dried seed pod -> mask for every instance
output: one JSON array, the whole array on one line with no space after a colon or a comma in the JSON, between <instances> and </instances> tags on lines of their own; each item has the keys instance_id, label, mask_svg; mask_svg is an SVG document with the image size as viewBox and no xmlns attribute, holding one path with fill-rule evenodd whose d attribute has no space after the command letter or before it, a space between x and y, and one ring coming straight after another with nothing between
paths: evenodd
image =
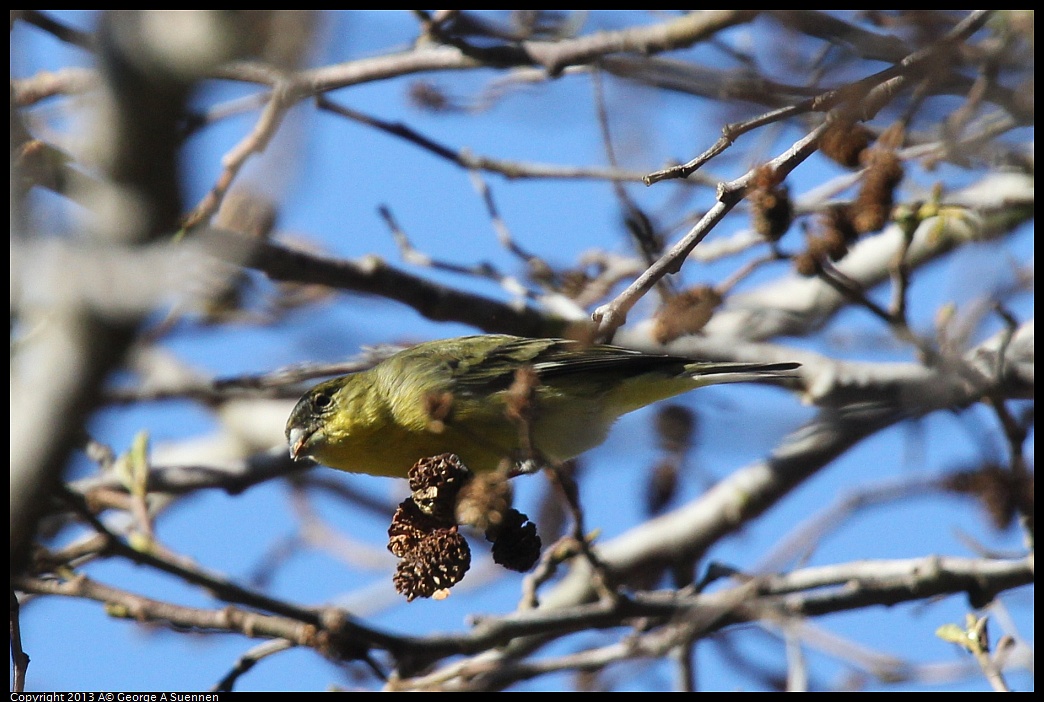
<instances>
[{"instance_id":1,"label":"dried seed pod","mask_svg":"<svg viewBox=\"0 0 1044 702\"><path fill-rule=\"evenodd\" d=\"M535 526L524 513L511 509L506 512L503 520L493 533L487 533L487 537L492 543L492 555L495 562L504 567L519 572L524 572L533 567L539 557L542 542Z\"/></svg>"},{"instance_id":2,"label":"dried seed pod","mask_svg":"<svg viewBox=\"0 0 1044 702\"><path fill-rule=\"evenodd\" d=\"M408 476L412 494L398 506L388 530L388 550L401 559L393 576L393 585L410 601L418 597L441 599L448 594L450 588L462 579L470 567L471 553L466 539L458 531L460 523L480 526L493 544L493 557L496 562L514 570L529 570L539 557L540 539L528 518L510 507L511 490L506 478L492 473L475 477L455 454L444 454L419 460L411 469Z\"/></svg>"},{"instance_id":3,"label":"dried seed pod","mask_svg":"<svg viewBox=\"0 0 1044 702\"><path fill-rule=\"evenodd\" d=\"M863 152L863 162L867 169L855 202L852 206L852 224L857 232L866 233L880 230L889 220L892 208L895 189L904 177L904 169L898 156L891 149L873 148Z\"/></svg>"},{"instance_id":4,"label":"dried seed pod","mask_svg":"<svg viewBox=\"0 0 1044 702\"><path fill-rule=\"evenodd\" d=\"M774 171L766 166L762 166L755 174L753 188L748 197L751 208L752 226L757 233L770 242L778 241L788 230L793 221L793 208L789 195L789 191L785 184L780 183Z\"/></svg>"},{"instance_id":5,"label":"dried seed pod","mask_svg":"<svg viewBox=\"0 0 1044 702\"><path fill-rule=\"evenodd\" d=\"M464 537L454 527L450 529L440 529L427 533L424 537L400 562L393 577L393 582L397 591L404 595L409 602L418 597L431 597L451 587L460 581L470 567L470 549Z\"/></svg>"},{"instance_id":6,"label":"dried seed pod","mask_svg":"<svg viewBox=\"0 0 1044 702\"><path fill-rule=\"evenodd\" d=\"M854 169L859 167L861 156L872 140L872 133L863 125L845 120L841 120L834 123L823 135L820 141L819 147L822 154L844 167Z\"/></svg>"},{"instance_id":7,"label":"dried seed pod","mask_svg":"<svg viewBox=\"0 0 1044 702\"><path fill-rule=\"evenodd\" d=\"M684 335L697 333L707 324L722 301L721 295L713 286L701 285L689 289L667 300L656 314L653 336L661 344L668 343Z\"/></svg>"}]
</instances>

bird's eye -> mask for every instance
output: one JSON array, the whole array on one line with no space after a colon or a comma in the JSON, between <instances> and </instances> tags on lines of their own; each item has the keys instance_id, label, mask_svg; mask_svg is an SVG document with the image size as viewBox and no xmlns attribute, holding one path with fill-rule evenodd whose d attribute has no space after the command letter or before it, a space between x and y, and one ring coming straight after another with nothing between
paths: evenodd
<instances>
[{"instance_id":1,"label":"bird's eye","mask_svg":"<svg viewBox=\"0 0 1044 702\"><path fill-rule=\"evenodd\" d=\"M313 402L315 407L320 410L325 410L332 404L332 398L327 392L322 392L314 395Z\"/></svg>"}]
</instances>

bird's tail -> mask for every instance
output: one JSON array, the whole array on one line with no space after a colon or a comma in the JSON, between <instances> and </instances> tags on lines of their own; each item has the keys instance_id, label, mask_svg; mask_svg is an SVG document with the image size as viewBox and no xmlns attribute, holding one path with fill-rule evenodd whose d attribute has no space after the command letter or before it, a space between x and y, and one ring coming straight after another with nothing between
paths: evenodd
<instances>
[{"instance_id":1,"label":"bird's tail","mask_svg":"<svg viewBox=\"0 0 1044 702\"><path fill-rule=\"evenodd\" d=\"M778 382L795 379L800 376L795 371L800 367L799 363L788 362L780 363L731 363L709 362L693 362L685 366L685 373L696 379L705 380L707 385L712 384L742 382Z\"/></svg>"}]
</instances>

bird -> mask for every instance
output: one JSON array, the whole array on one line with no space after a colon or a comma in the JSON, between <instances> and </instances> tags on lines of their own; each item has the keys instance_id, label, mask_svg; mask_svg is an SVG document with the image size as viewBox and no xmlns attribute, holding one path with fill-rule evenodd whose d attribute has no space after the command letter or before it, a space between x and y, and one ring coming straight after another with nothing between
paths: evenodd
<instances>
[{"instance_id":1,"label":"bird","mask_svg":"<svg viewBox=\"0 0 1044 702\"><path fill-rule=\"evenodd\" d=\"M404 349L368 369L318 383L299 400L289 416L285 432L292 460L307 457L327 466L349 472L403 478L419 459L448 453L456 455L473 472L495 470L505 460L517 464L529 460L559 462L571 459L602 443L619 416L698 387L721 383L763 381L778 383L796 377L797 362L759 363L709 362L675 355L645 352L624 347L557 338L529 338L499 334L485 334L424 342Z\"/></svg>"}]
</instances>

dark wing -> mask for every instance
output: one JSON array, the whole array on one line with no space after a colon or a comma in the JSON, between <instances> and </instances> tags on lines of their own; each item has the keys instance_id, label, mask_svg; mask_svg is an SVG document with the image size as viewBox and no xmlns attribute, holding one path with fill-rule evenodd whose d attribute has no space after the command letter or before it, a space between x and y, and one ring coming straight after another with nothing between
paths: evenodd
<instances>
[{"instance_id":1,"label":"dark wing","mask_svg":"<svg viewBox=\"0 0 1044 702\"><path fill-rule=\"evenodd\" d=\"M516 369L528 364L543 381L574 374L584 374L593 384L600 382L611 383L648 372L659 371L669 375L680 374L691 360L667 355L649 354L630 349L605 345L589 345L566 339L532 339L504 336L500 344L470 358L465 354L454 362L453 374L457 387L465 392L490 393L506 389L514 382Z\"/></svg>"},{"instance_id":2,"label":"dark wing","mask_svg":"<svg viewBox=\"0 0 1044 702\"><path fill-rule=\"evenodd\" d=\"M581 373L592 377L601 376L607 380L626 378L657 371L670 375L680 374L691 360L663 354L651 354L631 349L608 345L585 345L579 342L556 339L554 344L550 346L535 359L533 367L541 378L550 378Z\"/></svg>"}]
</instances>

